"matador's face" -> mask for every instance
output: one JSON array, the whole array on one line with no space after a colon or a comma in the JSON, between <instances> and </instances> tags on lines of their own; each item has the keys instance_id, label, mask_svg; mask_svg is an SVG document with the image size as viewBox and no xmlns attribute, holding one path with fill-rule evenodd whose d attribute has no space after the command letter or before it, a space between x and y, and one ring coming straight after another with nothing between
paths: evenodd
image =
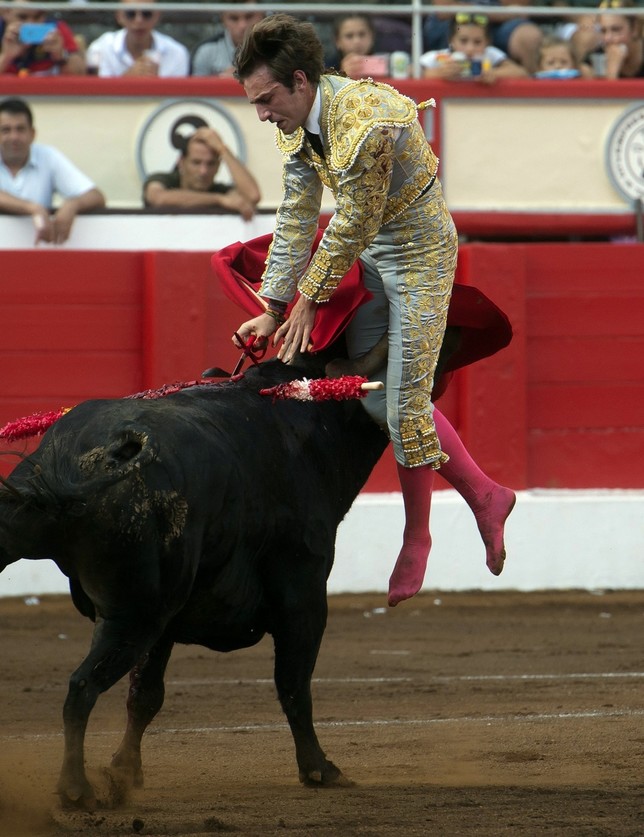
<instances>
[{"instance_id":1,"label":"matador's face","mask_svg":"<svg viewBox=\"0 0 644 837\"><path fill-rule=\"evenodd\" d=\"M315 96L315 90L309 83L305 73L297 69L293 76L293 89L289 88L275 79L267 66L262 66L246 78L243 83L249 102L255 106L259 119L273 123L285 134L291 134L304 125L312 106Z\"/></svg>"}]
</instances>

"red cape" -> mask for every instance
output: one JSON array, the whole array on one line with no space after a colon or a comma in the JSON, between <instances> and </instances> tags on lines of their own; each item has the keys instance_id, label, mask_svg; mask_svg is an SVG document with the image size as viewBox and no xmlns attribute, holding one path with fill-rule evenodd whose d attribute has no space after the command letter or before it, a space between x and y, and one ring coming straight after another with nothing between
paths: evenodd
<instances>
[{"instance_id":1,"label":"red cape","mask_svg":"<svg viewBox=\"0 0 644 837\"><path fill-rule=\"evenodd\" d=\"M505 313L476 287L455 283L448 312L448 326L460 327L461 339L459 347L451 356L445 366L441 380L436 382L434 390L435 399L443 392L451 375L445 374L489 356L508 345L512 337L512 328ZM268 234L243 243L237 242L221 249L212 256L211 262L213 270L227 296L251 315L257 315L266 308L258 293L272 236ZM363 266L358 261L344 277L328 303L320 305L311 339L315 352L324 349L335 340L351 320L358 306L372 296L362 285ZM313 245L315 250L322 235L320 230Z\"/></svg>"},{"instance_id":2,"label":"red cape","mask_svg":"<svg viewBox=\"0 0 644 837\"><path fill-rule=\"evenodd\" d=\"M243 243L237 242L218 251L211 257L211 265L227 296L254 317L265 310L265 305L258 294L272 235L268 234ZM371 298L370 292L365 289L362 282L363 266L357 261L344 277L328 303L320 304L311 336L311 342L315 351L320 351L332 343L348 325L359 305ZM317 248L323 232L319 230L314 242L313 251ZM287 314L297 299L297 295L287 309Z\"/></svg>"}]
</instances>

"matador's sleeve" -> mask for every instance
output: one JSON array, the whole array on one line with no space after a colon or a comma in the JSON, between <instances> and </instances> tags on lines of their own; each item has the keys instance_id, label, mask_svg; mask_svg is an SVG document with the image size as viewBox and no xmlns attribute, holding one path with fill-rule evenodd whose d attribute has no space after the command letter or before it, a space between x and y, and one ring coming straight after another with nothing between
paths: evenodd
<instances>
[{"instance_id":1,"label":"matador's sleeve","mask_svg":"<svg viewBox=\"0 0 644 837\"><path fill-rule=\"evenodd\" d=\"M394 129L386 127L376 127L366 137L352 166L340 174L335 188L336 210L306 271L299 282L298 289L305 296L318 303L327 302L344 276L377 234L382 224L393 172L395 149Z\"/></svg>"},{"instance_id":2,"label":"matador's sleeve","mask_svg":"<svg viewBox=\"0 0 644 837\"><path fill-rule=\"evenodd\" d=\"M323 185L316 171L295 155L285 162L283 170L283 184L284 196L277 213L275 230L267 259L267 266L262 278L260 294L269 298L288 303L294 298L298 281L305 271L318 227Z\"/></svg>"}]
</instances>

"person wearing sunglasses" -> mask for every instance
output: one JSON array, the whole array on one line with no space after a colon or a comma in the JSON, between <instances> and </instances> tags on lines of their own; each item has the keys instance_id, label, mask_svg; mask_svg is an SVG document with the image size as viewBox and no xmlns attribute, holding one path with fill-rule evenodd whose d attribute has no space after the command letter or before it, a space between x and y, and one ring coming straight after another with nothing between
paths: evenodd
<instances>
[{"instance_id":1,"label":"person wearing sunglasses","mask_svg":"<svg viewBox=\"0 0 644 837\"><path fill-rule=\"evenodd\" d=\"M450 36L448 49L431 51L422 55L420 61L424 77L452 81L473 78L488 84L494 83L498 78L512 78L529 77L526 69L508 57L506 53L491 44L489 18L485 15L460 12L454 16L450 25Z\"/></svg>"},{"instance_id":2,"label":"person wearing sunglasses","mask_svg":"<svg viewBox=\"0 0 644 837\"><path fill-rule=\"evenodd\" d=\"M264 12L248 11L242 8L250 0L241 0L238 11L221 12L220 21L224 32L197 45L193 55L192 76L223 76L232 77L234 56L237 49L241 44L247 30L264 17Z\"/></svg>"},{"instance_id":3,"label":"person wearing sunglasses","mask_svg":"<svg viewBox=\"0 0 644 837\"><path fill-rule=\"evenodd\" d=\"M10 6L0 11L0 74L27 76L83 75L86 70L85 60L78 46L73 33L66 23L55 20L26 0L14 1ZM32 26L30 35L26 35L31 24L50 24L41 28L40 34Z\"/></svg>"},{"instance_id":4,"label":"person wearing sunglasses","mask_svg":"<svg viewBox=\"0 0 644 837\"><path fill-rule=\"evenodd\" d=\"M157 10L143 7L153 0L122 0L122 7L114 15L122 28L114 32L106 32L90 44L87 50L87 62L91 72L101 77L136 76L182 77L189 75L190 61L188 49L176 40L156 30L161 15Z\"/></svg>"},{"instance_id":5,"label":"person wearing sunglasses","mask_svg":"<svg viewBox=\"0 0 644 837\"><path fill-rule=\"evenodd\" d=\"M489 7L491 45L501 50L517 63L526 69L529 74L536 72L536 55L543 36L541 28L533 21L527 17L518 17L503 11L503 6L529 6L531 0L482 0L475 5L484 5ZM425 51L429 52L448 48L451 28L454 13L430 14L425 20L423 26L423 42ZM432 0L436 5L454 5L454 12L467 11L467 4L472 5L476 0L451 0L446 4L441 0Z\"/></svg>"}]
</instances>

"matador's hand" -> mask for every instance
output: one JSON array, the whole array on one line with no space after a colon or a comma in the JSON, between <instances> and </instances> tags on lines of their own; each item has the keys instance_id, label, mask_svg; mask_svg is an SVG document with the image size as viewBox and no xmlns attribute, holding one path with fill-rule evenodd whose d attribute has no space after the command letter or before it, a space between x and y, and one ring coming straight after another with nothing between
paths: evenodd
<instances>
[{"instance_id":1,"label":"matador's hand","mask_svg":"<svg viewBox=\"0 0 644 837\"><path fill-rule=\"evenodd\" d=\"M239 348L243 348L251 337L255 337L254 348L263 348L267 345L268 339L275 331L277 327L277 323L275 319L267 314L263 314L243 323L232 338L234 345ZM242 339L243 344L240 344L238 337Z\"/></svg>"},{"instance_id":2,"label":"matador's hand","mask_svg":"<svg viewBox=\"0 0 644 837\"><path fill-rule=\"evenodd\" d=\"M278 353L278 358L288 363L292 360L296 353L300 352L304 353L311 348L310 337L314 325L317 305L306 297L300 296L293 308L287 320L277 331L273 342L275 346L282 339L283 343Z\"/></svg>"}]
</instances>

